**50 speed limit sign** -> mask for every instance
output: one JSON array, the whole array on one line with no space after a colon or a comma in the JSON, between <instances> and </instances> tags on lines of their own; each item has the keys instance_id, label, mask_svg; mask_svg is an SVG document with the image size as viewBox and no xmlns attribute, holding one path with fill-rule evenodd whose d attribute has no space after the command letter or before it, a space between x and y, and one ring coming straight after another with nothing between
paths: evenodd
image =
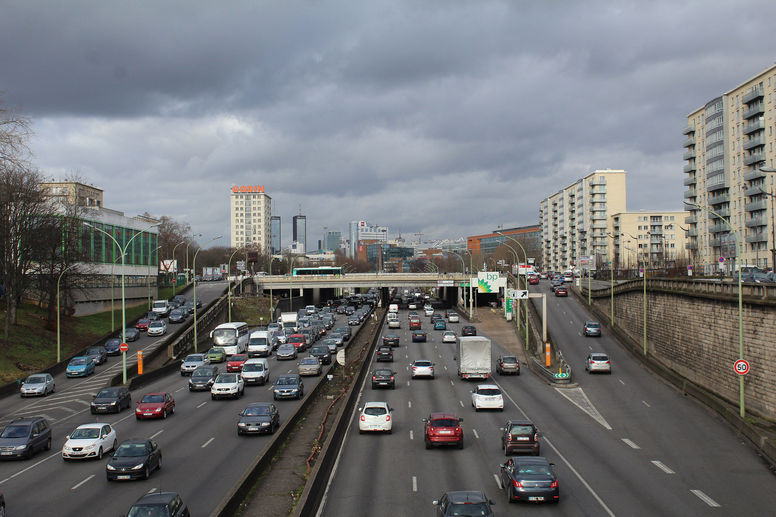
<instances>
[{"instance_id":1,"label":"50 speed limit sign","mask_svg":"<svg viewBox=\"0 0 776 517\"><path fill-rule=\"evenodd\" d=\"M734 370L737 374L741 375L745 375L749 373L750 368L750 364L746 360L740 359L734 362Z\"/></svg>"}]
</instances>

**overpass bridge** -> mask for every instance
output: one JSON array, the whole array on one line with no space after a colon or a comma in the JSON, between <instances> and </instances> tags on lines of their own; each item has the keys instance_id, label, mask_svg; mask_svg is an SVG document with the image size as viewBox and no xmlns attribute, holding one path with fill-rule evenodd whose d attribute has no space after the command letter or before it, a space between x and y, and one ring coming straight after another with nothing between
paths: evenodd
<instances>
[{"instance_id":1,"label":"overpass bridge","mask_svg":"<svg viewBox=\"0 0 776 517\"><path fill-rule=\"evenodd\" d=\"M256 285L265 289L347 288L367 288L374 287L381 288L438 287L456 287L467 286L471 276L460 273L347 273L340 275L305 275L301 276L279 275L253 276L253 281Z\"/></svg>"}]
</instances>

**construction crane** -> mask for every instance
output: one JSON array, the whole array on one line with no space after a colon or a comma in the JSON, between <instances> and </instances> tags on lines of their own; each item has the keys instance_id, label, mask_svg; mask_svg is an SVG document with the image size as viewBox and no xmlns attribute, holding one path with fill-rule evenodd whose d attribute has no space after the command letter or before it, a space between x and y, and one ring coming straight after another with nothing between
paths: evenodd
<instances>
[{"instance_id":1,"label":"construction crane","mask_svg":"<svg viewBox=\"0 0 776 517\"><path fill-rule=\"evenodd\" d=\"M417 232L419 233L414 233L415 236L418 236L418 244L421 244L421 239L422 235L425 235L421 232Z\"/></svg>"}]
</instances>

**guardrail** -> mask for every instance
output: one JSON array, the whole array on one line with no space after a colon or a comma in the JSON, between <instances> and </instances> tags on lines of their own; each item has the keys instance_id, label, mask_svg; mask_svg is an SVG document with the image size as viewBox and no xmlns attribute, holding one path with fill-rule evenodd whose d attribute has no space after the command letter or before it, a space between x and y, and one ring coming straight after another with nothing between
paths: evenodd
<instances>
[{"instance_id":1,"label":"guardrail","mask_svg":"<svg viewBox=\"0 0 776 517\"><path fill-rule=\"evenodd\" d=\"M538 372L547 380L555 384L572 384L572 373L571 366L562 359L560 371L556 372L550 370L540 361L534 357L530 357L533 365L533 369Z\"/></svg>"}]
</instances>

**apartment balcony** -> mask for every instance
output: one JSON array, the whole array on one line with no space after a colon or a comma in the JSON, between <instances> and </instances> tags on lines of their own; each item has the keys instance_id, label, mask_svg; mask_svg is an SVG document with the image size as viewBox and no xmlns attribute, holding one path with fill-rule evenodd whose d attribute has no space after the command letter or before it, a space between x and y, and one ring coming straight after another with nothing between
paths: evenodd
<instances>
[{"instance_id":1,"label":"apartment balcony","mask_svg":"<svg viewBox=\"0 0 776 517\"><path fill-rule=\"evenodd\" d=\"M750 154L744 158L744 165L751 165L756 163L765 161L765 154L763 151L759 151Z\"/></svg>"},{"instance_id":2,"label":"apartment balcony","mask_svg":"<svg viewBox=\"0 0 776 517\"><path fill-rule=\"evenodd\" d=\"M746 227L754 227L767 226L767 221L764 217L758 216L760 217L754 217L747 219L745 223Z\"/></svg>"},{"instance_id":3,"label":"apartment balcony","mask_svg":"<svg viewBox=\"0 0 776 517\"><path fill-rule=\"evenodd\" d=\"M720 247L722 243L722 239L718 237L717 238L713 238L709 240L709 246L714 247Z\"/></svg>"},{"instance_id":4,"label":"apartment balcony","mask_svg":"<svg viewBox=\"0 0 776 517\"><path fill-rule=\"evenodd\" d=\"M745 211L749 212L767 209L767 200L759 200L757 201L753 201L745 204Z\"/></svg>"},{"instance_id":5,"label":"apartment balcony","mask_svg":"<svg viewBox=\"0 0 776 517\"><path fill-rule=\"evenodd\" d=\"M686 242L685 245L686 249L689 250L697 250L698 248L698 244L695 242Z\"/></svg>"},{"instance_id":6,"label":"apartment balcony","mask_svg":"<svg viewBox=\"0 0 776 517\"><path fill-rule=\"evenodd\" d=\"M689 163L684 166L683 168L683 172L687 173L698 170L694 162L693 163Z\"/></svg>"},{"instance_id":7,"label":"apartment balcony","mask_svg":"<svg viewBox=\"0 0 776 517\"><path fill-rule=\"evenodd\" d=\"M763 146L765 145L765 139L759 135L754 138L752 138L744 142L743 147L744 150L748 150L752 149L756 147Z\"/></svg>"},{"instance_id":8,"label":"apartment balcony","mask_svg":"<svg viewBox=\"0 0 776 517\"><path fill-rule=\"evenodd\" d=\"M606 182L605 178L597 176L594 176L591 180L589 184L589 185L594 187L597 186L605 186Z\"/></svg>"},{"instance_id":9,"label":"apartment balcony","mask_svg":"<svg viewBox=\"0 0 776 517\"><path fill-rule=\"evenodd\" d=\"M749 123L743 128L742 132L746 135L750 134L756 131L764 129L764 120L756 120Z\"/></svg>"},{"instance_id":10,"label":"apartment balcony","mask_svg":"<svg viewBox=\"0 0 776 517\"><path fill-rule=\"evenodd\" d=\"M596 229L604 229L604 231L607 227L607 225L604 221L604 223L597 222L592 224L592 228L595 230Z\"/></svg>"},{"instance_id":11,"label":"apartment balcony","mask_svg":"<svg viewBox=\"0 0 776 517\"><path fill-rule=\"evenodd\" d=\"M762 195L764 192L760 185L756 186L753 186L749 187L744 190L744 195L747 196L753 196Z\"/></svg>"},{"instance_id":12,"label":"apartment balcony","mask_svg":"<svg viewBox=\"0 0 776 517\"><path fill-rule=\"evenodd\" d=\"M730 215L730 208L728 207L724 207L717 210L716 209L717 214L723 217L729 217Z\"/></svg>"},{"instance_id":13,"label":"apartment balcony","mask_svg":"<svg viewBox=\"0 0 776 517\"><path fill-rule=\"evenodd\" d=\"M689 126L685 127L682 133L686 135L695 132L695 127L692 125L687 125Z\"/></svg>"},{"instance_id":14,"label":"apartment balcony","mask_svg":"<svg viewBox=\"0 0 776 517\"><path fill-rule=\"evenodd\" d=\"M709 232L712 233L716 233L725 232L729 231L729 227L725 224L721 222L717 222L709 226Z\"/></svg>"},{"instance_id":15,"label":"apartment balcony","mask_svg":"<svg viewBox=\"0 0 776 517\"><path fill-rule=\"evenodd\" d=\"M744 181L751 181L765 177L767 173L763 172L757 168L746 172L743 176Z\"/></svg>"},{"instance_id":16,"label":"apartment balcony","mask_svg":"<svg viewBox=\"0 0 776 517\"><path fill-rule=\"evenodd\" d=\"M683 143L683 147L687 147L694 146L696 142L694 136L689 136Z\"/></svg>"},{"instance_id":17,"label":"apartment balcony","mask_svg":"<svg viewBox=\"0 0 776 517\"><path fill-rule=\"evenodd\" d=\"M752 88L746 93L742 97L742 102L746 104L750 103L751 101L755 100L764 96L764 89L760 86L756 86Z\"/></svg>"},{"instance_id":18,"label":"apartment balcony","mask_svg":"<svg viewBox=\"0 0 776 517\"><path fill-rule=\"evenodd\" d=\"M694 228L690 228L687 233L688 237L697 237L698 233L698 230Z\"/></svg>"},{"instance_id":19,"label":"apartment balcony","mask_svg":"<svg viewBox=\"0 0 776 517\"><path fill-rule=\"evenodd\" d=\"M708 198L708 203L711 205L717 205L722 203L726 203L730 201L730 197L729 193L725 193L720 195L714 196Z\"/></svg>"},{"instance_id":20,"label":"apartment balcony","mask_svg":"<svg viewBox=\"0 0 776 517\"><path fill-rule=\"evenodd\" d=\"M762 102L758 102L749 108L744 111L742 115L744 119L747 119L764 113L764 106Z\"/></svg>"},{"instance_id":21,"label":"apartment balcony","mask_svg":"<svg viewBox=\"0 0 776 517\"><path fill-rule=\"evenodd\" d=\"M723 189L727 189L729 187L728 183L726 179L721 180L723 181L719 181L711 184L707 183L707 192L712 192Z\"/></svg>"},{"instance_id":22,"label":"apartment balcony","mask_svg":"<svg viewBox=\"0 0 776 517\"><path fill-rule=\"evenodd\" d=\"M768 242L768 233L761 231L759 232L753 232L749 233L746 237L746 243Z\"/></svg>"},{"instance_id":23,"label":"apartment balcony","mask_svg":"<svg viewBox=\"0 0 776 517\"><path fill-rule=\"evenodd\" d=\"M684 192L684 198L693 198L697 197L697 193L696 189L690 189Z\"/></svg>"},{"instance_id":24,"label":"apartment balcony","mask_svg":"<svg viewBox=\"0 0 776 517\"><path fill-rule=\"evenodd\" d=\"M697 216L695 215L693 215L688 217L684 219L685 224L697 224Z\"/></svg>"},{"instance_id":25,"label":"apartment balcony","mask_svg":"<svg viewBox=\"0 0 776 517\"><path fill-rule=\"evenodd\" d=\"M694 150L687 150L683 155L683 159L685 160L694 159L696 156L696 154Z\"/></svg>"}]
</instances>

